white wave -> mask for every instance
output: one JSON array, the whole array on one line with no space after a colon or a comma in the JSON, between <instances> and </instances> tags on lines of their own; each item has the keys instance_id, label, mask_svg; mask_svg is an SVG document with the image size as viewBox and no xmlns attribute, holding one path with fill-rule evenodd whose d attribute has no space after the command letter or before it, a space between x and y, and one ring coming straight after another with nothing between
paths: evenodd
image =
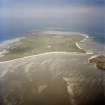
<instances>
[{"instance_id":1,"label":"white wave","mask_svg":"<svg viewBox=\"0 0 105 105\"><path fill-rule=\"evenodd\" d=\"M7 61L0 62L0 64L12 62L16 61L30 58L34 57L47 55L52 54L70 54L81 55L85 55L85 53L73 52L45 52L47 53L42 53L35 55L28 56L24 57L11 60Z\"/></svg>"},{"instance_id":2,"label":"white wave","mask_svg":"<svg viewBox=\"0 0 105 105\"><path fill-rule=\"evenodd\" d=\"M19 37L17 38L16 38L8 40L2 42L1 45L6 45L11 44L15 42L17 42L25 38L26 37Z\"/></svg>"},{"instance_id":3,"label":"white wave","mask_svg":"<svg viewBox=\"0 0 105 105\"><path fill-rule=\"evenodd\" d=\"M62 35L81 35L87 37L89 37L87 35L79 32L73 32L61 31L44 31L41 33L45 34L49 34Z\"/></svg>"}]
</instances>

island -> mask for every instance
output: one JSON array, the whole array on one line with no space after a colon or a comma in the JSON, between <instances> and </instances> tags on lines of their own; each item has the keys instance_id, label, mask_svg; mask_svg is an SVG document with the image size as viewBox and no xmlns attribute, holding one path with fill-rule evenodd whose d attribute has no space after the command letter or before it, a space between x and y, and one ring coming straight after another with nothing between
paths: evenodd
<instances>
[{"instance_id":1,"label":"island","mask_svg":"<svg viewBox=\"0 0 105 105\"><path fill-rule=\"evenodd\" d=\"M79 46L78 43L86 38L85 34L81 33L71 32L67 32L51 31L46 31L42 32L35 32L29 33L23 37L18 39L14 39L14 41L12 40L9 42L8 40L7 43L4 43L2 49L4 48L4 52L3 56L0 57L0 61L4 61L11 60L24 57L27 56L34 55L47 52L75 52L86 53L86 51Z\"/></svg>"}]
</instances>

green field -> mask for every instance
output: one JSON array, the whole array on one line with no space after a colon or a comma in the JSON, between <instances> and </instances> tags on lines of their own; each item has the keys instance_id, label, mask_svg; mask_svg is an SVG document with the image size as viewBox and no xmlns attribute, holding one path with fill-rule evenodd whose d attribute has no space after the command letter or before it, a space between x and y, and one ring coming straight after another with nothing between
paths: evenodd
<instances>
[{"instance_id":1,"label":"green field","mask_svg":"<svg viewBox=\"0 0 105 105\"><path fill-rule=\"evenodd\" d=\"M10 60L23 57L32 55L46 52L51 52L55 51L58 52L62 51L71 52L79 52L83 53L86 52L82 49L79 49L76 45L76 44L74 43L82 41L84 37L81 35L48 35L42 34L32 35L31 33L29 34L23 39L21 39L21 40L8 45L10 47L6 50L8 50L8 53L4 54L6 55L2 57L1 56L0 61Z\"/></svg>"}]
</instances>

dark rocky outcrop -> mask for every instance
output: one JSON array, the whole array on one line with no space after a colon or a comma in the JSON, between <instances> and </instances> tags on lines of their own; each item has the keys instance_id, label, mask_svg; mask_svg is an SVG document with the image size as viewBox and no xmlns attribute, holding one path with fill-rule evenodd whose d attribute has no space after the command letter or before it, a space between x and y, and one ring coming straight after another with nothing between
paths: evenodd
<instances>
[{"instance_id":1,"label":"dark rocky outcrop","mask_svg":"<svg viewBox=\"0 0 105 105\"><path fill-rule=\"evenodd\" d=\"M98 69L105 70L105 56L103 55L94 55L96 56L91 56L93 57L89 58L89 62L92 63L96 64L96 66Z\"/></svg>"}]
</instances>

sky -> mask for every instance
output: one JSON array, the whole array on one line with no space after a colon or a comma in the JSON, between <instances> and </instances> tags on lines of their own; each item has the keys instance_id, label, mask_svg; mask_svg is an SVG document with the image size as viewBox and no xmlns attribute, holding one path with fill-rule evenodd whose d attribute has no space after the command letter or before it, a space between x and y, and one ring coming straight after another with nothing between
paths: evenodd
<instances>
[{"instance_id":1,"label":"sky","mask_svg":"<svg viewBox=\"0 0 105 105\"><path fill-rule=\"evenodd\" d=\"M65 6L70 5L92 5L96 6L97 4L97 6L104 5L104 0L0 0L0 8L4 8L9 7L10 8L15 7L20 5L25 6L30 6L34 5L34 6L38 5L43 6L45 5L50 6L48 5L53 6L58 6L67 5Z\"/></svg>"},{"instance_id":2,"label":"sky","mask_svg":"<svg viewBox=\"0 0 105 105\"><path fill-rule=\"evenodd\" d=\"M12 19L10 20L12 23L13 19L26 19L24 18L42 19L44 22L44 19L48 19L48 20L52 21L52 19L55 19L56 21L60 20L65 22L66 24L66 20L70 22L70 24L75 24L72 21L76 22L77 25L79 21L80 22L82 23L85 22L93 22L98 24L99 21L101 25L102 24L104 20L105 14L104 10L105 8L105 4L104 2L105 0L0 0L0 18L8 18Z\"/></svg>"}]
</instances>

